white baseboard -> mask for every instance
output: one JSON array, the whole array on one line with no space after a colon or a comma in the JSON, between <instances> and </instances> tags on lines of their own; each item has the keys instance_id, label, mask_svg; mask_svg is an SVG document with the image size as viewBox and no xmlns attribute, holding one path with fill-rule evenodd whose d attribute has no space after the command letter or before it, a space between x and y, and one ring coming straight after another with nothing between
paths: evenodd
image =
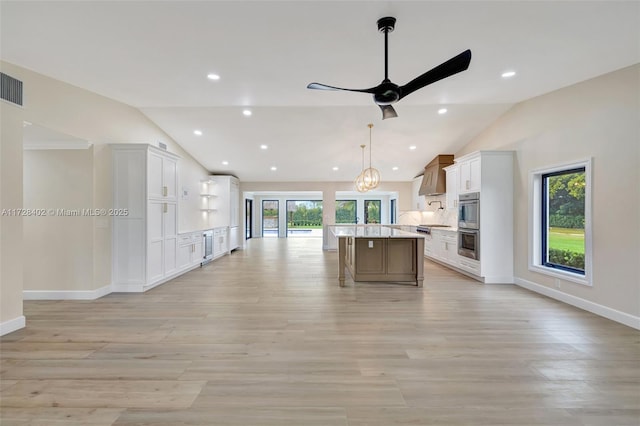
<instances>
[{"instance_id":1,"label":"white baseboard","mask_svg":"<svg viewBox=\"0 0 640 426\"><path fill-rule=\"evenodd\" d=\"M579 308L614 321L628 326L640 330L640 317L625 313L569 294L521 278L515 277L515 284L522 287Z\"/></svg>"},{"instance_id":2,"label":"white baseboard","mask_svg":"<svg viewBox=\"0 0 640 426\"><path fill-rule=\"evenodd\" d=\"M108 285L94 290L50 290L23 290L23 300L92 300L97 299L111 293L111 286Z\"/></svg>"},{"instance_id":3,"label":"white baseboard","mask_svg":"<svg viewBox=\"0 0 640 426\"><path fill-rule=\"evenodd\" d=\"M26 323L26 319L25 316L20 316L13 319L0 323L0 336L10 333L25 327Z\"/></svg>"}]
</instances>

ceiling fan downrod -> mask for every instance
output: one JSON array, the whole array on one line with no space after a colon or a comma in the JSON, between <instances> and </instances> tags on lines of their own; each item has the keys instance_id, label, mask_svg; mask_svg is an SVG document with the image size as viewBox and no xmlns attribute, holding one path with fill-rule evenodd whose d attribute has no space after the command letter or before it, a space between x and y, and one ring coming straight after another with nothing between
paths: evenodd
<instances>
[{"instance_id":1,"label":"ceiling fan downrod","mask_svg":"<svg viewBox=\"0 0 640 426\"><path fill-rule=\"evenodd\" d=\"M388 76L388 34L394 30L396 21L395 17L385 17L377 20L378 30L384 33L385 39L385 81L389 81Z\"/></svg>"}]
</instances>

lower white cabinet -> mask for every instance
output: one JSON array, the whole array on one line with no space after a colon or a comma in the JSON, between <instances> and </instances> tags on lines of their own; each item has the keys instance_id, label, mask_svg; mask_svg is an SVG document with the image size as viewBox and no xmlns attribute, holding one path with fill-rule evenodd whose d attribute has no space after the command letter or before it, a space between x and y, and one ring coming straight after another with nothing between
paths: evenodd
<instances>
[{"instance_id":1,"label":"lower white cabinet","mask_svg":"<svg viewBox=\"0 0 640 426\"><path fill-rule=\"evenodd\" d=\"M200 265L203 260L203 242L202 231L198 231L190 233L180 234L178 238L178 249L177 254L178 270L184 270Z\"/></svg>"},{"instance_id":2,"label":"lower white cabinet","mask_svg":"<svg viewBox=\"0 0 640 426\"><path fill-rule=\"evenodd\" d=\"M229 251L236 250L239 246L239 227L237 226L233 226L229 228Z\"/></svg>"},{"instance_id":3,"label":"lower white cabinet","mask_svg":"<svg viewBox=\"0 0 640 426\"><path fill-rule=\"evenodd\" d=\"M229 252L228 235L228 227L213 228L214 233L213 242L213 257L216 258L223 255L227 254Z\"/></svg>"},{"instance_id":4,"label":"lower white cabinet","mask_svg":"<svg viewBox=\"0 0 640 426\"><path fill-rule=\"evenodd\" d=\"M479 277L481 276L481 271L480 262L475 260L460 256L457 251L458 245L458 238L457 231L442 229L431 229L431 235L425 236L425 257L438 261L438 262Z\"/></svg>"}]
</instances>

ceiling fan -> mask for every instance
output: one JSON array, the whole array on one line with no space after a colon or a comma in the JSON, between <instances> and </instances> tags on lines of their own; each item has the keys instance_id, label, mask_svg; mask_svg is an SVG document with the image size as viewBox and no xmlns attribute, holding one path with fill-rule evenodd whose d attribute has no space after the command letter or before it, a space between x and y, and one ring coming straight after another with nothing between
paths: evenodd
<instances>
[{"instance_id":1,"label":"ceiling fan","mask_svg":"<svg viewBox=\"0 0 640 426\"><path fill-rule=\"evenodd\" d=\"M388 77L388 34L394 30L396 19L393 17L384 17L377 21L378 30L385 33L385 78L379 85L368 89L350 89L331 86L319 83L310 83L306 88L321 90L338 90L368 93L373 94L374 101L382 109L383 119L397 117L397 114L392 105L396 102L417 90L467 69L470 63L471 57L471 51L467 50L419 76L403 86L399 86L390 81Z\"/></svg>"}]
</instances>

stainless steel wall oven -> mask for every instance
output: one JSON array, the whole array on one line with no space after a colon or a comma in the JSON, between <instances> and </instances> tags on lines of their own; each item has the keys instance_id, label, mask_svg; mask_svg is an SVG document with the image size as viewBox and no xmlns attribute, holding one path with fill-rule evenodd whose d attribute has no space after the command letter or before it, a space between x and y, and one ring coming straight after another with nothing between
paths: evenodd
<instances>
[{"instance_id":1,"label":"stainless steel wall oven","mask_svg":"<svg viewBox=\"0 0 640 426\"><path fill-rule=\"evenodd\" d=\"M476 193L460 194L458 208L458 254L471 259L479 260L480 250L480 193Z\"/></svg>"}]
</instances>

